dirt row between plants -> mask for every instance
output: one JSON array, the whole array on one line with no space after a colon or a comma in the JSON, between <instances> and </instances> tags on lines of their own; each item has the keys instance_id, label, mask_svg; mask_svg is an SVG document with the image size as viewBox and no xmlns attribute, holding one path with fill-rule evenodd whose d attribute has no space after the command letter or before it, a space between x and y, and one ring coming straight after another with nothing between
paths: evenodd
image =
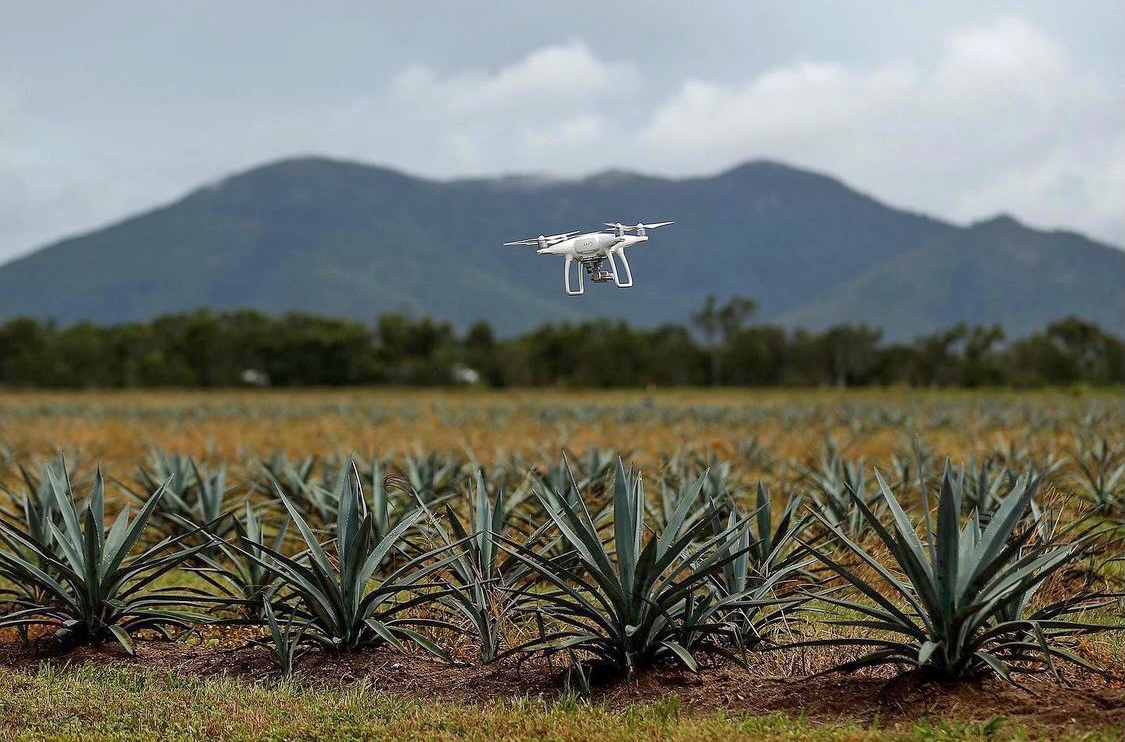
<instances>
[{"instance_id":1,"label":"dirt row between plants","mask_svg":"<svg viewBox=\"0 0 1125 742\"><path fill-rule=\"evenodd\" d=\"M1092 674L1067 670L1060 684L1042 677L1024 677L1019 688L993 678L953 684L924 681L916 677L863 674L786 677L727 663L692 672L669 666L640 674L635 680L595 683L591 700L612 710L676 696L684 712L713 713L722 710L728 715L760 715L782 712L816 721L852 719L862 724L911 722L931 716L984 721L998 717L1041 730L1045 728L1091 730L1125 726L1125 685L1119 680L1107 680ZM426 656L380 648L337 657L312 650L298 664L297 681L310 688L347 686L362 683L371 689L408 698L465 703L488 703L528 696L557 697L562 694L561 668L541 661L503 661L486 665L450 665ZM177 642L139 640L133 657L115 644L78 648L65 653L22 649L12 644L0 645L0 667L32 671L42 663L106 666L143 671L171 672L182 677L209 678L227 676L255 683L277 678L262 648L243 646L216 649Z\"/></svg>"}]
</instances>

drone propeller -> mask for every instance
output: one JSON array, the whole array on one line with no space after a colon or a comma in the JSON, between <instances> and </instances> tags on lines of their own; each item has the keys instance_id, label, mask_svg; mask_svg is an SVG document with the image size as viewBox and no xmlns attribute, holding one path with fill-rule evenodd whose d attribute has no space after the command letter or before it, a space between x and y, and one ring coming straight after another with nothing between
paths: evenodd
<instances>
[{"instance_id":1,"label":"drone propeller","mask_svg":"<svg viewBox=\"0 0 1125 742\"><path fill-rule=\"evenodd\" d=\"M554 235L546 236L541 235L535 238L531 238L503 243L504 246L545 246L557 243L579 234L578 230Z\"/></svg>"},{"instance_id":2,"label":"drone propeller","mask_svg":"<svg viewBox=\"0 0 1125 742\"><path fill-rule=\"evenodd\" d=\"M675 222L669 221L655 223L649 224L639 223L635 225L623 225L620 223L605 223L607 227L612 227L614 232L619 238L628 232L636 231L639 236L646 236L646 230L673 224Z\"/></svg>"},{"instance_id":3,"label":"drone propeller","mask_svg":"<svg viewBox=\"0 0 1125 742\"><path fill-rule=\"evenodd\" d=\"M605 223L607 226L627 232L637 230L652 229L668 225L675 223L671 221L662 222L647 224L639 223L635 225L623 225L620 223Z\"/></svg>"}]
</instances>

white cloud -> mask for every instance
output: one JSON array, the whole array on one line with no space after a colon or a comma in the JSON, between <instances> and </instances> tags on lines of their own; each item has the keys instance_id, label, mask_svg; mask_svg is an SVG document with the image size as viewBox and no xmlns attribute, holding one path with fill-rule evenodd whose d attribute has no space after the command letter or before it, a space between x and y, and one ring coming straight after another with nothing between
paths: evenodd
<instances>
[{"instance_id":1,"label":"white cloud","mask_svg":"<svg viewBox=\"0 0 1125 742\"><path fill-rule=\"evenodd\" d=\"M972 106L992 108L1002 101L1020 100L1025 104L1050 107L1056 102L1053 95L1072 78L1070 57L1063 47L1024 19L1004 16L989 26L967 29L953 35L948 42L945 55L937 67L928 85L927 94L936 105Z\"/></svg>"},{"instance_id":2,"label":"white cloud","mask_svg":"<svg viewBox=\"0 0 1125 742\"><path fill-rule=\"evenodd\" d=\"M412 65L395 76L390 85L391 94L398 100L424 104L429 110L442 114L476 114L545 107L553 111L620 89L632 90L640 77L632 64L603 62L583 42L575 40L564 44L552 45L533 51L523 58L494 72L475 70L442 76L424 64Z\"/></svg>"},{"instance_id":3,"label":"white cloud","mask_svg":"<svg viewBox=\"0 0 1125 742\"><path fill-rule=\"evenodd\" d=\"M686 172L724 167L758 152L784 158L799 156L815 139L834 139L837 147L847 145L842 139L853 126L863 124L876 114L890 115L903 95L915 86L915 73L909 65L893 65L867 72L847 69L837 64L800 63L795 66L771 70L738 87L688 79L668 102L659 108L641 135L641 144L656 165Z\"/></svg>"},{"instance_id":4,"label":"white cloud","mask_svg":"<svg viewBox=\"0 0 1125 742\"><path fill-rule=\"evenodd\" d=\"M1008 210L1040 226L1066 225L1091 230L1120 244L1125 243L1125 181L1125 145L1121 144L1125 110L1103 82L1075 64L1067 50L1044 32L1019 18L1002 18L985 26L952 33L937 64L927 73L904 61L872 68L805 62L768 70L739 85L687 80L656 111L639 136L638 147L653 169L683 173L722 168L751 157L771 157L831 172L892 202L965 221Z\"/></svg>"},{"instance_id":5,"label":"white cloud","mask_svg":"<svg viewBox=\"0 0 1125 742\"><path fill-rule=\"evenodd\" d=\"M641 76L633 63L608 61L593 53L583 42L575 40L539 48L496 70L474 69L441 74L425 63L410 64L392 77L383 91L339 105L329 119L332 136L348 153L399 165L416 172L491 174L503 170L539 170L570 175L602 166L601 138L613 127L599 111L612 111L615 101L632 99L640 89Z\"/></svg>"},{"instance_id":6,"label":"white cloud","mask_svg":"<svg viewBox=\"0 0 1125 742\"><path fill-rule=\"evenodd\" d=\"M1125 242L1122 226L1122 205L1125 201L1125 132L1113 138L1086 142L1070 142L1053 147L1038 157L995 172L993 176L954 196L949 213L963 219L974 219L982 213L982 206L993 212L1002 211L1027 216L1036 224L1086 230L1113 239L1119 246Z\"/></svg>"},{"instance_id":7,"label":"white cloud","mask_svg":"<svg viewBox=\"0 0 1125 742\"><path fill-rule=\"evenodd\" d=\"M528 151L535 153L544 153L560 149L571 150L577 147L588 147L604 134L605 123L602 117L592 114L581 114L572 117L564 118L543 128L529 131L526 137Z\"/></svg>"}]
</instances>

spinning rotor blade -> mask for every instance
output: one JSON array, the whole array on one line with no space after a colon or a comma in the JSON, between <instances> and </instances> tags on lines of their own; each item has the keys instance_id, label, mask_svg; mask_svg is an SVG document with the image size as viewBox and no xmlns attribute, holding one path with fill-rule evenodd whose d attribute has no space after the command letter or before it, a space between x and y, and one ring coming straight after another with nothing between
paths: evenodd
<instances>
[{"instance_id":1,"label":"spinning rotor blade","mask_svg":"<svg viewBox=\"0 0 1125 742\"><path fill-rule=\"evenodd\" d=\"M626 232L634 231L640 229L653 229L675 223L672 221L666 221L649 224L645 224L639 223L635 225L624 225L620 223L603 223L608 227L609 227Z\"/></svg>"},{"instance_id":2,"label":"spinning rotor blade","mask_svg":"<svg viewBox=\"0 0 1125 742\"><path fill-rule=\"evenodd\" d=\"M505 246L538 246L543 244L552 245L579 234L578 230L549 236L542 236L509 242L501 243Z\"/></svg>"}]
</instances>

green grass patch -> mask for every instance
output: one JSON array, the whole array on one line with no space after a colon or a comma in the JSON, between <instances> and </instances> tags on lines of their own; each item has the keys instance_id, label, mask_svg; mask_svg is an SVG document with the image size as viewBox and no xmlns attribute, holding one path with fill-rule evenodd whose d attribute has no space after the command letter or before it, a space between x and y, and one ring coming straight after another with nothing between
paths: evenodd
<instances>
[{"instance_id":1,"label":"green grass patch","mask_svg":"<svg viewBox=\"0 0 1125 742\"><path fill-rule=\"evenodd\" d=\"M209 739L222 740L598 740L812 740L862 742L869 740L1120 740L1121 729L1067 732L1056 729L1033 729L997 719L983 722L940 718L892 726L867 725L840 719L824 724L780 714L729 719L720 714L695 715L684 711L675 697L614 712L571 699L552 702L531 698L481 705L406 699L373 690L362 684L342 689L312 689L289 683L258 685L228 679L206 680L177 677L173 674L88 667L73 669L45 665L36 672L0 670L0 739L167 740Z\"/></svg>"}]
</instances>

